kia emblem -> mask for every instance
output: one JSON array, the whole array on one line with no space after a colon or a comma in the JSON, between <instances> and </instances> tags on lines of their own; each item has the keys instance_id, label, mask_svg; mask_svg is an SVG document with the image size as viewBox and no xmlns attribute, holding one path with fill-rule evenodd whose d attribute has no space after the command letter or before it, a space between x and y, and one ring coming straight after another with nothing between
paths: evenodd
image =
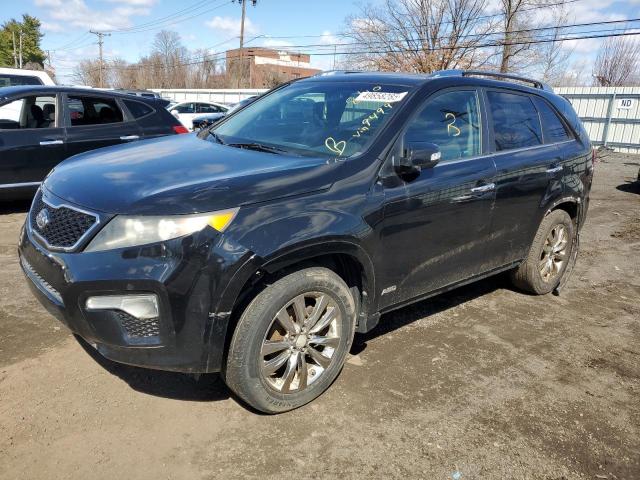
<instances>
[{"instance_id":1,"label":"kia emblem","mask_svg":"<svg viewBox=\"0 0 640 480\"><path fill-rule=\"evenodd\" d=\"M49 212L46 208L44 208L37 214L36 219L36 223L39 229L42 230L46 228L50 221L50 217Z\"/></svg>"}]
</instances>

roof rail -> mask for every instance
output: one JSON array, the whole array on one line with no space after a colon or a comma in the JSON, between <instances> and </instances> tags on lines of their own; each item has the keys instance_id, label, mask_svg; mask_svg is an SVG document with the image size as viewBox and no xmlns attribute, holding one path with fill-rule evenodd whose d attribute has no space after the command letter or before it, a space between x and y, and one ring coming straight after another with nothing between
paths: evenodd
<instances>
[{"instance_id":1,"label":"roof rail","mask_svg":"<svg viewBox=\"0 0 640 480\"><path fill-rule=\"evenodd\" d=\"M478 76L491 77L501 79L512 80L530 84L535 88L550 91L554 90L547 84L541 81L517 75L499 72L476 70L442 70L431 73L430 76L434 78L452 76Z\"/></svg>"}]
</instances>

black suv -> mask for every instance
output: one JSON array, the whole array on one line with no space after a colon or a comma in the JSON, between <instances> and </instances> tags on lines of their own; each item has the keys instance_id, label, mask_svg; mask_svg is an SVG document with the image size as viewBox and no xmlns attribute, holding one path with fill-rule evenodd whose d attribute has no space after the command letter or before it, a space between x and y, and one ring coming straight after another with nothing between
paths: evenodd
<instances>
[{"instance_id":1,"label":"black suv","mask_svg":"<svg viewBox=\"0 0 640 480\"><path fill-rule=\"evenodd\" d=\"M547 294L563 284L577 252L578 232L587 211L593 164L589 139L569 103L539 82L507 78L497 80L483 72L446 71L429 76L417 75L334 72L285 84L199 134L155 139L84 154L57 166L43 184L34 201L20 239L19 258L34 293L49 310L108 359L138 366L195 373L221 371L228 386L250 405L264 412L282 412L308 403L329 387L341 370L355 334L375 328L381 314L471 281L509 269L517 287L535 294Z\"/></svg>"},{"instance_id":2,"label":"black suv","mask_svg":"<svg viewBox=\"0 0 640 480\"><path fill-rule=\"evenodd\" d=\"M0 199L9 199L32 196L41 182L52 168L67 157L96 148L164 135L189 132L154 98L146 98L100 90L50 86L17 86L0 89Z\"/></svg>"}]
</instances>

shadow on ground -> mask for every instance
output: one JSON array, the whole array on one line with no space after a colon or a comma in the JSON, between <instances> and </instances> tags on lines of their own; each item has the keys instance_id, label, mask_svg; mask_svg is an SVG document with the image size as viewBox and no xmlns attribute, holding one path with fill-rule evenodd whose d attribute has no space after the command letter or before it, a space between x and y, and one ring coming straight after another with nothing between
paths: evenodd
<instances>
[{"instance_id":1,"label":"shadow on ground","mask_svg":"<svg viewBox=\"0 0 640 480\"><path fill-rule=\"evenodd\" d=\"M354 340L351 353L355 355L365 350L368 341L387 334L421 319L450 309L499 289L509 289L511 286L506 274L500 274L471 284L456 288L448 292L434 296L422 301L383 315L378 325L371 331L365 334L357 334Z\"/></svg>"},{"instance_id":2,"label":"shadow on ground","mask_svg":"<svg viewBox=\"0 0 640 480\"><path fill-rule=\"evenodd\" d=\"M627 182L617 186L616 189L623 192L630 193L640 194L640 183L639 181L635 181L633 182Z\"/></svg>"},{"instance_id":3,"label":"shadow on ground","mask_svg":"<svg viewBox=\"0 0 640 480\"><path fill-rule=\"evenodd\" d=\"M203 374L196 376L175 372L146 369L114 362L104 357L83 339L76 336L77 341L93 360L110 373L117 376L124 381L133 389L142 393L171 399L208 402L229 399L231 393L218 374Z\"/></svg>"}]
</instances>

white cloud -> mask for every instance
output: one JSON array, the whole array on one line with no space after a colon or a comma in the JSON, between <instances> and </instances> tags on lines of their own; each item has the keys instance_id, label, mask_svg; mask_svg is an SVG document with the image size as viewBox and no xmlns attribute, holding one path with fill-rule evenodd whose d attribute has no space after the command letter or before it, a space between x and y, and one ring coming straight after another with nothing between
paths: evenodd
<instances>
[{"instance_id":1,"label":"white cloud","mask_svg":"<svg viewBox=\"0 0 640 480\"><path fill-rule=\"evenodd\" d=\"M65 28L76 27L86 30L90 29L101 30L112 30L132 26L131 17L148 15L151 11L150 7L156 0L115 0L111 2L117 5L113 10L105 11L96 10L88 6L84 0L35 0L36 5L43 8L55 23L66 24Z\"/></svg>"},{"instance_id":2,"label":"white cloud","mask_svg":"<svg viewBox=\"0 0 640 480\"><path fill-rule=\"evenodd\" d=\"M284 40L267 38L262 41L262 46L270 48L288 47L292 47L294 43Z\"/></svg>"},{"instance_id":3,"label":"white cloud","mask_svg":"<svg viewBox=\"0 0 640 480\"><path fill-rule=\"evenodd\" d=\"M58 23L54 22L50 22L42 21L41 23L42 29L46 32L55 32L53 33L61 32L65 31L64 27Z\"/></svg>"},{"instance_id":4,"label":"white cloud","mask_svg":"<svg viewBox=\"0 0 640 480\"><path fill-rule=\"evenodd\" d=\"M339 39L329 31L327 30L326 30L322 32L319 43L321 43L329 45L333 45L339 43L340 43Z\"/></svg>"},{"instance_id":5,"label":"white cloud","mask_svg":"<svg viewBox=\"0 0 640 480\"><path fill-rule=\"evenodd\" d=\"M239 36L240 32L240 24L241 20L239 18L215 16L210 20L206 21L205 25L222 33L227 36ZM249 18L245 18L245 27L244 29L245 35L255 35L258 31L257 27L253 24Z\"/></svg>"}]
</instances>

